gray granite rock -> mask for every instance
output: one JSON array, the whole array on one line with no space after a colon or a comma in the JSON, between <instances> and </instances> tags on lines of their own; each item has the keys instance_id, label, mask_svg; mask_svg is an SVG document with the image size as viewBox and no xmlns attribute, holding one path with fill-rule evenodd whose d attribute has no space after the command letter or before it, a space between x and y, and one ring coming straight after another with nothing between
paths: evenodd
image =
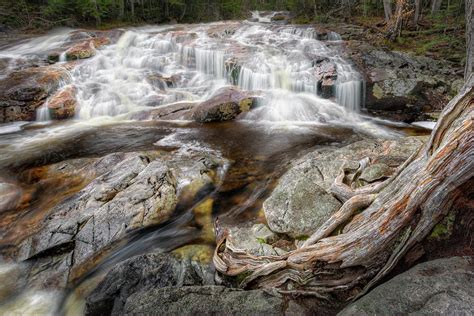
<instances>
[{"instance_id":1,"label":"gray granite rock","mask_svg":"<svg viewBox=\"0 0 474 316\"><path fill-rule=\"evenodd\" d=\"M474 257L453 257L434 260L420 264L377 287L360 299L350 305L337 315L343 316L356 315L474 315Z\"/></svg>"}]
</instances>

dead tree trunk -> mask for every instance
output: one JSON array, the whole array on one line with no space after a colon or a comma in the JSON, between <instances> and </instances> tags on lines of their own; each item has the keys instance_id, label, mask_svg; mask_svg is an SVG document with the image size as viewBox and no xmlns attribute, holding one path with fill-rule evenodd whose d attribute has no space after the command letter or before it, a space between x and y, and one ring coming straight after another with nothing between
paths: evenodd
<instances>
[{"instance_id":1,"label":"dead tree trunk","mask_svg":"<svg viewBox=\"0 0 474 316\"><path fill-rule=\"evenodd\" d=\"M473 35L474 29L473 13L474 9L473 4L473 0L466 0L465 7L466 5L466 61L464 77L466 81L471 75L473 73L474 47Z\"/></svg>"},{"instance_id":2,"label":"dead tree trunk","mask_svg":"<svg viewBox=\"0 0 474 316\"><path fill-rule=\"evenodd\" d=\"M299 248L279 256L255 256L226 244L228 232L218 230L217 245L213 260L217 271L230 276L244 275L241 287L276 287L283 293L301 293L322 297L331 292L340 292L361 295L391 271L400 259L412 248L424 239L430 232L448 213L457 195L474 176L474 74L471 73L462 90L445 108L428 142L411 157L386 181L354 189L345 180L345 169L336 179L330 191L340 200L345 202L342 207L303 243ZM347 223L339 234L334 234L335 228ZM472 65L472 55L467 55L468 64ZM367 162L363 159L359 169L363 169ZM363 208L362 212L354 216L355 211ZM473 20L467 19L468 25Z\"/></svg>"},{"instance_id":3,"label":"dead tree trunk","mask_svg":"<svg viewBox=\"0 0 474 316\"><path fill-rule=\"evenodd\" d=\"M387 22L391 19L392 15L392 11L391 0L384 0L383 3L384 8L385 20Z\"/></svg>"},{"instance_id":4,"label":"dead tree trunk","mask_svg":"<svg viewBox=\"0 0 474 316\"><path fill-rule=\"evenodd\" d=\"M409 13L406 8L407 1L405 0L397 0L396 4L395 13L387 24L387 37L390 41L394 41L400 36L403 24L403 21L405 17Z\"/></svg>"}]
</instances>

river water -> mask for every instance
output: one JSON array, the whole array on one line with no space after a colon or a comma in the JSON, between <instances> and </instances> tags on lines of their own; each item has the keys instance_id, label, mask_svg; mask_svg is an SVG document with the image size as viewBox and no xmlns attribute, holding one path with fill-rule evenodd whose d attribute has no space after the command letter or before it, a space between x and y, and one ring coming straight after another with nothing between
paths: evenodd
<instances>
[{"instance_id":1,"label":"river water","mask_svg":"<svg viewBox=\"0 0 474 316\"><path fill-rule=\"evenodd\" d=\"M34 227L53 206L80 190L85 184L67 179L57 179L46 185L24 176L51 164L74 158L99 157L110 153L149 150L172 152L177 149L196 148L217 152L229 162L220 186L203 194L202 199L212 197L217 205L213 215L239 221L255 216L277 180L293 161L307 152L322 146L338 147L365 137L390 138L399 136L404 132L394 124L384 124L360 115L364 100L364 83L360 74L342 55L343 43L337 34L328 31L323 36L312 27L274 25L254 12L257 22L239 21L191 25L148 26L121 30L118 40L99 49L94 57L83 61L69 72L68 79L61 84L64 89L72 84L77 90L78 107L74 118L66 121L50 121L46 105L38 109L37 122L14 122L0 125L0 167L3 181L19 183L34 193L29 203L5 215L0 224L2 249L7 249L31 233L23 227ZM233 84L244 90L257 91L261 98L261 106L232 122L201 124L179 119L171 121L134 121L131 114L177 102L198 102L209 99L219 88ZM76 283L69 290L130 256L155 249L169 250L200 239L199 228L192 221L191 204L184 203L173 219L156 228L134 234ZM44 59L45 51L60 48L76 30L62 29L47 35L7 47L0 51L0 57L9 62L2 76L27 63ZM60 289L35 291L25 288L0 307L0 312L17 312L21 314L50 314L56 312L65 292ZM337 75L332 87L333 97L329 99L321 98L323 88L317 74L322 64L333 68ZM8 276L11 263L5 263L0 269L0 279L15 282ZM73 315L81 309L67 308Z\"/></svg>"}]
</instances>

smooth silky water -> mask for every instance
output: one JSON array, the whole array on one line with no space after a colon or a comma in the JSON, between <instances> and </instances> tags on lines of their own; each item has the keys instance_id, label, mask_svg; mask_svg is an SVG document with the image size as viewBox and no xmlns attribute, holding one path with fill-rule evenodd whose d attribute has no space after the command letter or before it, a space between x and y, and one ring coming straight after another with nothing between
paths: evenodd
<instances>
[{"instance_id":1,"label":"smooth silky water","mask_svg":"<svg viewBox=\"0 0 474 316\"><path fill-rule=\"evenodd\" d=\"M188 243L210 242L200 238L201 227L195 223L191 209L208 197L214 199L213 216L225 221L244 221L258 216L263 200L268 196L278 179L294 160L307 152L323 146L338 147L366 137L393 138L403 133L406 127L368 119L357 114L363 106L364 84L359 73L340 55L341 38L332 32L325 41L319 40L314 28L271 25L269 16L263 17L254 12L254 16L259 22L224 22L194 25L154 26L126 29L116 43L101 48L94 57L83 61L70 72L69 79L60 86L74 85L77 89L78 108L74 119L60 122L51 121L46 106L38 108L37 123L19 122L0 125L0 168L3 179L20 184L32 196L28 203L9 214L4 214L0 224L2 253L21 240L44 218L52 207L80 190L91 180L86 178L48 179L43 167L67 159L104 156L108 153L153 150L171 152L193 148L217 152L228 160L222 182L218 187L204 191L194 200L181 202L172 219L160 225L132 233L65 291L24 291L0 307L0 313L13 312L24 314L52 314L61 309L72 314L81 313L81 298L77 299L74 289L106 271L114 264L134 255L157 249L168 251ZM132 121L133 113L183 101L198 102L209 98L219 89L232 83L244 90L260 91L260 106L233 122L199 124L187 121ZM46 48L59 47L68 37L71 30L62 30L0 50L0 57L8 60L9 71L16 68L19 60L35 60ZM312 56L326 58L336 64L338 76L335 86L335 100L320 99ZM1 278L8 281L8 266L7 262L0 269Z\"/></svg>"}]
</instances>

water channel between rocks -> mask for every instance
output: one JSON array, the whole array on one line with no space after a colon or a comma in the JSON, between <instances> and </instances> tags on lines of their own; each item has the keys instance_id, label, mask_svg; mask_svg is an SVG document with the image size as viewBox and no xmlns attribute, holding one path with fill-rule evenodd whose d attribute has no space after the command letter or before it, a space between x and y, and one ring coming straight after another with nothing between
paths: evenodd
<instances>
[{"instance_id":1,"label":"water channel between rocks","mask_svg":"<svg viewBox=\"0 0 474 316\"><path fill-rule=\"evenodd\" d=\"M98 176L89 167L107 155L114 153L141 153L147 160L159 159L171 165L183 162L183 166L193 166L194 160L212 160L219 166L211 176L218 180L199 187L198 192L188 196L185 190L178 190L178 201L172 214L163 221L137 227L111 243L101 254L70 271L61 269L72 282L68 285L70 289L107 270L114 264L135 255L158 249L169 251L187 244L214 246L213 222L215 218L232 223L254 219L265 222L261 204L271 192L279 178L297 158L318 148L333 149L367 138L395 138L407 133L426 133L364 118L357 113L363 105L364 83L357 70L340 55L343 43L334 32L319 34L311 28L264 24L256 22L231 22L194 25L147 27L120 30L116 41L99 49L94 57L83 61L70 71L59 89L74 87L78 104L74 117L65 121L49 121L48 101L38 110L36 123L19 122L0 124L0 165L2 185L21 188L14 207L5 211L0 222L0 251L6 263L0 272L2 280L11 271L9 262L27 259L26 264L37 265L33 276L43 280L40 271L58 263L53 260L53 252L61 253L60 249L47 248L31 256L22 253L25 240L39 231L52 216L50 212L59 205L65 205ZM232 121L202 124L178 117L171 120L137 120L135 115L178 102L198 103L211 98L220 88L235 85L258 96L258 107ZM29 63L39 63L47 50L59 50L78 31L63 30L54 34L7 47L0 52L0 57L7 61L4 75ZM11 281L18 288L10 302L3 306L4 311L15 310L21 313L52 311L61 296L61 275L42 291L28 292L30 282ZM178 188L185 188L190 183L178 183ZM67 63L63 54L58 65ZM60 245L66 247L77 247L68 242ZM40 310L27 309L34 305ZM109 164L121 163L113 160Z\"/></svg>"}]
</instances>

